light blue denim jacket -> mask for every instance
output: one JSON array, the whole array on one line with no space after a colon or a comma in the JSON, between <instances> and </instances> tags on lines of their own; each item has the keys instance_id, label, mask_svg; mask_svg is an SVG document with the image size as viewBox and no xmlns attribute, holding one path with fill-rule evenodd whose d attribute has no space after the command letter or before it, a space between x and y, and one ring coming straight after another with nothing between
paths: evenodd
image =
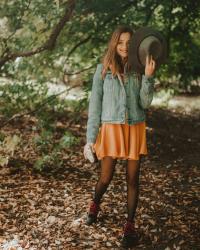
<instances>
[{"instance_id":1,"label":"light blue denim jacket","mask_svg":"<svg viewBox=\"0 0 200 250\"><path fill-rule=\"evenodd\" d=\"M145 121L146 117L145 111L150 105L153 99L154 83L154 78L143 75L140 81L136 73L131 73L127 75L127 80L124 85L117 76L115 77L112 76L111 71L107 71L104 81L102 77L101 73L103 66L102 64L98 64L95 72L93 77L93 81L91 94L89 102L88 116L86 137L88 142L95 143L97 135L99 131L100 124L103 123L124 124L127 121L129 125L135 124L140 122ZM126 114L128 119L126 121Z\"/></svg>"}]
</instances>

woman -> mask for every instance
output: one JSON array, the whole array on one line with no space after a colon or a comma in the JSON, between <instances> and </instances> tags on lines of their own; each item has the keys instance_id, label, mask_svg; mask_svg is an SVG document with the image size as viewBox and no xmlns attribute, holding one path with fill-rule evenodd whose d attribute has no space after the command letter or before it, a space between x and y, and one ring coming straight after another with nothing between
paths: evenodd
<instances>
[{"instance_id":1,"label":"woman","mask_svg":"<svg viewBox=\"0 0 200 250\"><path fill-rule=\"evenodd\" d=\"M132 245L137 240L137 236L134 225L134 221L139 195L139 185L140 161L141 155L147 155L145 113L145 109L149 107L153 98L153 92L154 82L152 77L155 70L155 62L150 55L146 57L145 75L139 75L132 70L131 65L128 65L128 53L129 43L133 32L131 28L127 26L119 26L113 33L109 42L107 50L102 60L102 63L98 64L94 75L91 95L90 99L87 126L87 143L84 148L84 154L86 159L85 148L89 146L101 162L101 174L95 188L95 193L88 212L87 223L89 225L96 222L98 213L100 209L100 202L112 179L117 159L122 159L126 160L127 199L127 206L128 216L123 228L123 236L122 245L127 247Z\"/></svg>"}]
</instances>

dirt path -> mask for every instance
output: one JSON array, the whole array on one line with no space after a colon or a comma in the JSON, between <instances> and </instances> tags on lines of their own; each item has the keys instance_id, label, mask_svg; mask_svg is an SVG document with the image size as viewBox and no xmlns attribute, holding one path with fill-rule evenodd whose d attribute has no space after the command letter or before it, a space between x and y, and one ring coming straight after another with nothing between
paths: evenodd
<instances>
[{"instance_id":1,"label":"dirt path","mask_svg":"<svg viewBox=\"0 0 200 250\"><path fill-rule=\"evenodd\" d=\"M120 243L122 227L126 217L126 198L125 161L118 161L114 177L101 203L101 211L99 215L99 222L93 226L86 226L84 222L100 169L98 164L92 165L83 159L82 149L85 142L86 116L80 118L81 124L73 124L70 130L82 138L80 144L73 149L70 157L65 156L64 166L57 171L41 174L33 172L31 168L34 153L29 149L28 155L18 153L8 166L0 169L0 199L1 203L0 250L15 238L15 245L19 245L26 249L48 250L53 249L120 249ZM195 250L200 249L198 217L199 212L198 199L200 195L200 132L200 121L198 113L186 116L161 109L152 108L148 113L147 126L149 155L142 162L140 181L140 197L136 217L136 227L141 236L139 245L133 249L153 249L164 250L176 249ZM9 133L9 131L23 133L24 140L34 136L27 126L30 122L26 120L9 127L5 128L4 132ZM67 118L63 119L59 122L67 125Z\"/></svg>"}]
</instances>

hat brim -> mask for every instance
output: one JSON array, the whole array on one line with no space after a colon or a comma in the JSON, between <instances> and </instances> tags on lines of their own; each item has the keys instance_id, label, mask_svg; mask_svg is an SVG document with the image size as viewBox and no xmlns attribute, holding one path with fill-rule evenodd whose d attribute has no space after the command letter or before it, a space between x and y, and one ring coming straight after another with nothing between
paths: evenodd
<instances>
[{"instance_id":1,"label":"hat brim","mask_svg":"<svg viewBox=\"0 0 200 250\"><path fill-rule=\"evenodd\" d=\"M140 44L142 41L142 40L151 35L156 37L157 38L158 38L162 45L162 52L160 56L156 61L156 67L155 65L156 71L160 66L160 65L166 62L167 58L167 44L165 39L162 34L158 31L150 27L143 27L139 29L133 34L133 35L130 41L129 49L128 54L128 63L131 67L133 71L140 73L144 73L145 67L146 66L142 65L139 59L138 49Z\"/></svg>"}]
</instances>

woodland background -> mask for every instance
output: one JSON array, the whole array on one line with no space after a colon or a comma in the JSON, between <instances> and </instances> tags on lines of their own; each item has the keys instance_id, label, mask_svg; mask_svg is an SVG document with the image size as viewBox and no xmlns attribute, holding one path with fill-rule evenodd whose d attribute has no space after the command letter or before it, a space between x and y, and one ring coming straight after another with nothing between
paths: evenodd
<instances>
[{"instance_id":1,"label":"woodland background","mask_svg":"<svg viewBox=\"0 0 200 250\"><path fill-rule=\"evenodd\" d=\"M114 0L81 0L33 0L0 0L0 180L0 200L1 204L0 217L0 249L8 250L10 246L16 249L120 249L120 238L126 214L126 198L125 161L118 160L116 172L103 201L99 221L95 226L89 227L84 224L86 214L100 171L100 163L92 165L83 158L83 148L85 141L88 101L92 85L92 79L96 66L105 50L111 34L117 25L126 24L132 26L134 30L142 26L151 26L159 30L167 39L169 55L167 62L156 72L155 99L152 106L147 112L147 131L149 155L142 160L140 200L138 205L136 225L141 235L139 245L134 249L200 249L198 216L199 210L198 204L200 175L199 176L200 143L200 2L192 0L142 0Z\"/></svg>"}]
</instances>

